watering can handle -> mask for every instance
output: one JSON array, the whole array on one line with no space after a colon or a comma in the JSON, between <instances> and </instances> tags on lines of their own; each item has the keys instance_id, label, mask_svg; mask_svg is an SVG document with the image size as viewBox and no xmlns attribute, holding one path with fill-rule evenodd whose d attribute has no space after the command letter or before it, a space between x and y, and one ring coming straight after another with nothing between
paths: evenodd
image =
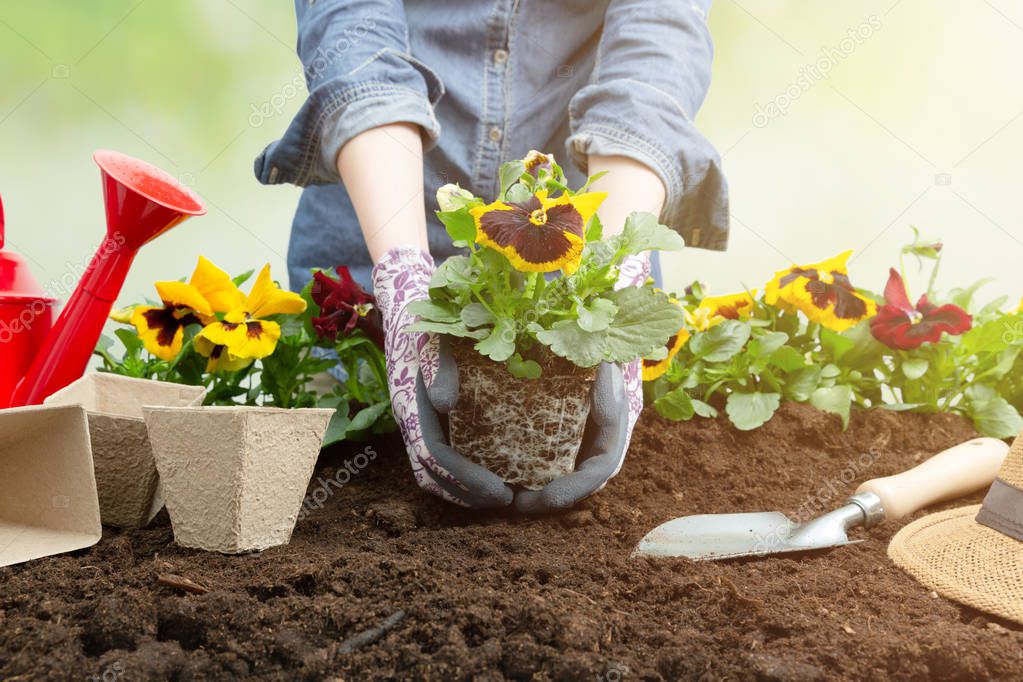
<instances>
[{"instance_id":1,"label":"watering can handle","mask_svg":"<svg viewBox=\"0 0 1023 682\"><path fill-rule=\"evenodd\" d=\"M873 493L879 497L885 513L885 519L897 520L935 503L960 497L990 486L996 477L1009 449L1007 443L994 438L976 438L938 453L910 470L888 477L873 479L862 484L856 491Z\"/></svg>"}]
</instances>

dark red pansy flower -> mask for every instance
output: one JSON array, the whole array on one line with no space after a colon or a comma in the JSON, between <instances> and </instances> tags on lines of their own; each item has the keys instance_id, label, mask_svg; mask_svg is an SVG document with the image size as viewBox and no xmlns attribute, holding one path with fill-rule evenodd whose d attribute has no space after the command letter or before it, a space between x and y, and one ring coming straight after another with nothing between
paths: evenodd
<instances>
[{"instance_id":1,"label":"dark red pansy flower","mask_svg":"<svg viewBox=\"0 0 1023 682\"><path fill-rule=\"evenodd\" d=\"M320 316L312 318L312 324L318 335L322 338L333 341L340 335L347 335L357 328L362 329L374 343L383 349L384 339L379 312L375 305L375 299L355 282L346 266L338 266L335 270L338 276L337 280L323 271L314 272L314 280L310 295L320 308Z\"/></svg>"},{"instance_id":2,"label":"dark red pansy flower","mask_svg":"<svg viewBox=\"0 0 1023 682\"><path fill-rule=\"evenodd\" d=\"M964 309L951 304L937 306L929 302L926 295L921 296L915 307L910 303L905 284L900 274L892 267L884 293L886 304L879 307L877 314L871 321L871 331L876 338L891 348L903 350L916 349L924 343L934 343L940 341L943 333L958 335L968 331L972 326L972 318Z\"/></svg>"}]
</instances>

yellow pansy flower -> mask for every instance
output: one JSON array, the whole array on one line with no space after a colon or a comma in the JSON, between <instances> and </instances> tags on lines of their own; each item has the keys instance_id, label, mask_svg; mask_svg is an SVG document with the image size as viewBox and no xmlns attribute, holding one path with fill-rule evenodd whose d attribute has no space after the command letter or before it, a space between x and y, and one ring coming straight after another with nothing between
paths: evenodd
<instances>
[{"instance_id":1,"label":"yellow pansy flower","mask_svg":"<svg viewBox=\"0 0 1023 682\"><path fill-rule=\"evenodd\" d=\"M205 324L215 319L215 314L226 312L244 301L244 297L227 274L201 256L189 282L171 281L157 282L155 286L162 302L162 307L148 306L135 306L128 321L135 326L139 337L148 352L161 359L169 361L174 359L182 349L185 328L192 324ZM115 318L119 321L125 317L122 312Z\"/></svg>"},{"instance_id":2,"label":"yellow pansy flower","mask_svg":"<svg viewBox=\"0 0 1023 682\"><path fill-rule=\"evenodd\" d=\"M706 331L726 319L748 319L755 306L756 289L751 291L711 297L704 297L693 311L684 311L687 323L694 331L701 332Z\"/></svg>"},{"instance_id":3,"label":"yellow pansy flower","mask_svg":"<svg viewBox=\"0 0 1023 682\"><path fill-rule=\"evenodd\" d=\"M561 269L570 274L578 269L584 244L586 227L605 198L607 193L589 192L570 196L566 194L551 199L546 190L541 190L524 202L506 202L500 201L470 209L477 228L477 242L504 254L514 267L523 272L550 272Z\"/></svg>"},{"instance_id":4,"label":"yellow pansy flower","mask_svg":"<svg viewBox=\"0 0 1023 682\"><path fill-rule=\"evenodd\" d=\"M254 360L266 357L273 353L281 334L280 324L267 318L282 314L299 314L306 310L306 302L298 294L280 289L270 277L270 267L268 263L260 272L251 291L238 306L229 311L222 320L210 321L196 337L195 346L199 353L209 358L208 371L227 370L234 371Z\"/></svg>"},{"instance_id":5,"label":"yellow pansy flower","mask_svg":"<svg viewBox=\"0 0 1023 682\"><path fill-rule=\"evenodd\" d=\"M843 331L876 314L876 303L857 292L849 279L846 263L852 251L850 250L817 264L803 266L795 265L786 270L779 271L765 287L765 302L791 312L798 310L808 318L834 331Z\"/></svg>"}]
</instances>

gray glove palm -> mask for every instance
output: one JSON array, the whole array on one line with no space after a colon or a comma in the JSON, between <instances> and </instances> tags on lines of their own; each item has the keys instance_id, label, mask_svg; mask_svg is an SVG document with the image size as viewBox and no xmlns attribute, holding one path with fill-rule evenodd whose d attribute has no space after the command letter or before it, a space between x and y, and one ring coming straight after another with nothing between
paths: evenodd
<instances>
[{"instance_id":1,"label":"gray glove palm","mask_svg":"<svg viewBox=\"0 0 1023 682\"><path fill-rule=\"evenodd\" d=\"M447 343L441 342L440 364L428 389L421 373L417 380L417 402L424 444L430 453L459 483L433 477L438 486L475 508L495 508L514 504L517 509L526 514L542 514L568 508L601 488L619 470L626 453L630 428L630 413L623 372L617 365L604 364L599 367L591 393L591 410L577 462L576 471L553 481L541 490L513 490L499 477L485 468L472 462L451 448L441 423L440 415L449 413L458 402L459 386L458 369L449 351Z\"/></svg>"}]
</instances>

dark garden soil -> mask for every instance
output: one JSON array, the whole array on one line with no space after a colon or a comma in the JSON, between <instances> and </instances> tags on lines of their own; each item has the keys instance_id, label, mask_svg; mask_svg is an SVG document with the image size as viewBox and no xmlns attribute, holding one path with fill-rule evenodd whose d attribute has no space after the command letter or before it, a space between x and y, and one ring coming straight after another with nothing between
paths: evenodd
<instances>
[{"instance_id":1,"label":"dark garden soil","mask_svg":"<svg viewBox=\"0 0 1023 682\"><path fill-rule=\"evenodd\" d=\"M1023 676L1023 630L936 596L889 563L885 544L899 523L856 533L867 541L821 554L725 563L628 558L644 531L674 516L691 513L778 509L801 514L838 504L860 479L896 472L947 446L976 435L958 418L877 413L856 415L844 434L833 417L791 404L758 432L741 434L720 420L673 424L645 414L624 470L602 493L560 518L526 519L507 513L474 514L451 507L418 492L395 441L375 444L380 454L299 523L292 544L256 555L228 557L175 547L166 517L146 531L107 531L96 548L0 570L0 679L208 680L238 678L283 679L545 679L584 680L723 678L785 680L836 678L953 679ZM366 464L355 449L325 454L316 477L346 479L339 466ZM205 595L159 584L158 575L180 575L210 589Z\"/></svg>"}]
</instances>

